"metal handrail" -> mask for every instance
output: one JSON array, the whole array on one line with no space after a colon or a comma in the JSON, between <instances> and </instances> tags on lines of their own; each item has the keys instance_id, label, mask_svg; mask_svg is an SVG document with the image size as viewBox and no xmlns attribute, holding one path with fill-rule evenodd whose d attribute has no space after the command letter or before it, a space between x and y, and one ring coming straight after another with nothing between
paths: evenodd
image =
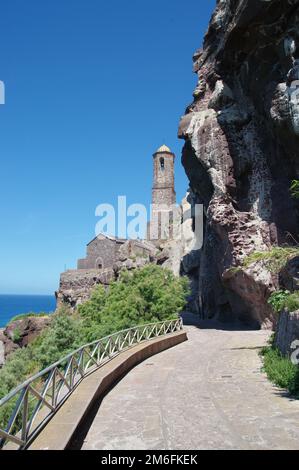
<instances>
[{"instance_id":1,"label":"metal handrail","mask_svg":"<svg viewBox=\"0 0 299 470\"><path fill-rule=\"evenodd\" d=\"M0 428L0 449L10 442L17 445L19 449L26 448L43 426L49 421L78 385L86 376L93 372L112 359L121 352L135 345L153 338L166 335L183 329L182 318L138 326L121 331L92 342L81 347L45 369L31 377L0 400L0 409L6 406L13 400L15 405L4 430Z\"/></svg>"}]
</instances>

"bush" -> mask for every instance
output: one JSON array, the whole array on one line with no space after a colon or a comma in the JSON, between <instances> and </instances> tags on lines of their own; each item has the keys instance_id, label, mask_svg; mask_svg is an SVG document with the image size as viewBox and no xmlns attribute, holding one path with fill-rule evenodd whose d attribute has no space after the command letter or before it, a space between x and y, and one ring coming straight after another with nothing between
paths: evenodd
<instances>
[{"instance_id":1,"label":"bush","mask_svg":"<svg viewBox=\"0 0 299 470\"><path fill-rule=\"evenodd\" d=\"M50 328L47 328L37 339L32 345L34 350L34 355L39 365L39 369L41 370L56 362L74 350L79 348L84 342L84 338L82 334L82 327L81 322L76 315L72 316L64 307L58 314L54 314Z\"/></svg>"},{"instance_id":2,"label":"bush","mask_svg":"<svg viewBox=\"0 0 299 470\"><path fill-rule=\"evenodd\" d=\"M21 335L20 328L19 329L18 327L14 329L13 334L13 342L15 343L19 343L21 339Z\"/></svg>"},{"instance_id":3,"label":"bush","mask_svg":"<svg viewBox=\"0 0 299 470\"><path fill-rule=\"evenodd\" d=\"M274 383L277 386L286 389L293 395L299 398L299 366L294 364L287 358L283 357L277 349L273 347L265 347L262 351L263 360L264 364L264 369L270 381Z\"/></svg>"},{"instance_id":4,"label":"bush","mask_svg":"<svg viewBox=\"0 0 299 470\"><path fill-rule=\"evenodd\" d=\"M32 347L28 346L27 348L20 349L9 356L4 366L0 371L0 399L7 395L12 390L25 380L29 376L33 374L39 370L40 364L35 361ZM8 404L0 408L0 427L6 426L9 418L15 406L18 396L14 400L10 400Z\"/></svg>"},{"instance_id":5,"label":"bush","mask_svg":"<svg viewBox=\"0 0 299 470\"><path fill-rule=\"evenodd\" d=\"M293 312L297 310L299 310L299 292L297 291L293 293L291 293L288 291L277 291L273 293L272 293L268 301L268 302L272 307L274 311L278 313L285 309L289 311L289 312Z\"/></svg>"},{"instance_id":6,"label":"bush","mask_svg":"<svg viewBox=\"0 0 299 470\"><path fill-rule=\"evenodd\" d=\"M119 280L111 284L106 294L102 286L97 287L90 300L77 308L82 317L84 326L84 334L87 340L91 341L105 335L140 324L162 321L168 319L175 318L184 307L189 293L188 282L186 278L177 278L170 271L154 265L149 265L144 268L122 273Z\"/></svg>"}]
</instances>

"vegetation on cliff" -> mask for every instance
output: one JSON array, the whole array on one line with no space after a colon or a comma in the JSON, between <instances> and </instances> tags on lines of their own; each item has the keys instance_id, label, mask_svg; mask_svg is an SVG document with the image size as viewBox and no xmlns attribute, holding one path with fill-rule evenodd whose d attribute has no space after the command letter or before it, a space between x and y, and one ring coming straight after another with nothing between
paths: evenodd
<instances>
[{"instance_id":1,"label":"vegetation on cliff","mask_svg":"<svg viewBox=\"0 0 299 470\"><path fill-rule=\"evenodd\" d=\"M293 312L299 309L299 292L297 291L292 293L288 291L283 290L279 290L272 293L268 301L268 302L276 313L280 313L283 310L288 310L289 312Z\"/></svg>"},{"instance_id":2,"label":"vegetation on cliff","mask_svg":"<svg viewBox=\"0 0 299 470\"><path fill-rule=\"evenodd\" d=\"M277 386L285 389L289 391L294 397L299 398L299 366L292 363L290 359L282 355L277 348L276 349L272 343L270 345L262 349L261 355L263 356L264 369L270 381Z\"/></svg>"},{"instance_id":3,"label":"vegetation on cliff","mask_svg":"<svg viewBox=\"0 0 299 470\"><path fill-rule=\"evenodd\" d=\"M80 306L76 312L71 312L69 308L63 307L52 316L51 324L28 347L20 349L9 356L4 366L0 371L0 399L30 376L57 361L82 345L86 343L117 331L140 324L161 321L177 317L180 311L184 308L189 291L187 279L175 277L170 271L154 265L149 265L143 268L121 274L119 281L112 283L107 291L101 286L96 288L90 300ZM8 406L0 407L0 427L5 425L15 403L10 402Z\"/></svg>"},{"instance_id":4,"label":"vegetation on cliff","mask_svg":"<svg viewBox=\"0 0 299 470\"><path fill-rule=\"evenodd\" d=\"M291 194L294 199L299 199L299 180L293 180L290 190Z\"/></svg>"},{"instance_id":5,"label":"vegetation on cliff","mask_svg":"<svg viewBox=\"0 0 299 470\"><path fill-rule=\"evenodd\" d=\"M143 268L131 271L125 271L120 275L120 279L111 284L107 293L102 285L96 288L90 300L77 308L83 323L82 328L86 340L91 341L119 330L125 329L138 324L155 322L173 318L183 309L186 303L186 298L189 292L187 279L175 277L172 272L155 265L149 265Z\"/></svg>"},{"instance_id":6,"label":"vegetation on cliff","mask_svg":"<svg viewBox=\"0 0 299 470\"><path fill-rule=\"evenodd\" d=\"M243 262L243 267L248 268L252 264L259 261L263 261L267 269L274 274L277 274L286 264L291 257L299 256L299 247L286 246L284 247L273 247L272 250L259 252L259 251L254 252L245 258Z\"/></svg>"},{"instance_id":7,"label":"vegetation on cliff","mask_svg":"<svg viewBox=\"0 0 299 470\"><path fill-rule=\"evenodd\" d=\"M20 314L15 316L10 319L7 325L8 325L16 321L21 320L28 318L39 318L48 317L49 315L49 313L43 312L38 313L30 312L25 314Z\"/></svg>"}]
</instances>

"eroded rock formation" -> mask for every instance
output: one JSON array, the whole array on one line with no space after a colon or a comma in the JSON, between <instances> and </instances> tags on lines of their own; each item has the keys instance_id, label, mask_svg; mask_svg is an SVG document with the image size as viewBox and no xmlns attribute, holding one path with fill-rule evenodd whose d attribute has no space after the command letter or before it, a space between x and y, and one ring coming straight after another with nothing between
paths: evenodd
<instances>
[{"instance_id":1,"label":"eroded rock formation","mask_svg":"<svg viewBox=\"0 0 299 470\"><path fill-rule=\"evenodd\" d=\"M25 347L33 341L50 323L50 316L32 316L30 317L26 317L19 320L13 321L7 325L4 329L0 330L0 341L1 345L0 352L0 366L4 364L4 359L11 353L19 349L20 348Z\"/></svg>"},{"instance_id":2,"label":"eroded rock formation","mask_svg":"<svg viewBox=\"0 0 299 470\"><path fill-rule=\"evenodd\" d=\"M194 101L188 108L180 123L179 136L185 140L182 159L192 190L205 207L204 243L198 265L198 298L201 314L205 317L217 317L223 320L239 319L255 326L270 327L274 320L272 311L267 302L268 297L278 284L278 277L272 275L260 262L244 270L232 269L241 265L244 259L254 251L265 251L276 245L298 241L299 228L298 223L299 205L291 197L289 190L291 181L299 175L299 13L299 0L218 0L202 49L194 54L194 70L198 77L198 84L194 92Z\"/></svg>"}]
</instances>

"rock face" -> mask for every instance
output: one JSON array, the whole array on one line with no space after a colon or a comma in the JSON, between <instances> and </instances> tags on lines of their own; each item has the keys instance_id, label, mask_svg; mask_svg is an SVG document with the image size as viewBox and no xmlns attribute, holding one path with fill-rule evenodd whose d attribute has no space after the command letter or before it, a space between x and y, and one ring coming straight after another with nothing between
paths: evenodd
<instances>
[{"instance_id":1,"label":"rock face","mask_svg":"<svg viewBox=\"0 0 299 470\"><path fill-rule=\"evenodd\" d=\"M292 292L293 291L299 290L299 257L297 256L288 261L288 262L279 274L279 280L281 288Z\"/></svg>"},{"instance_id":2,"label":"rock face","mask_svg":"<svg viewBox=\"0 0 299 470\"><path fill-rule=\"evenodd\" d=\"M278 244L291 243L299 240L299 204L291 198L289 190L292 180L299 176L299 87L299 0L280 1L244 0L218 0L202 49L194 54L194 70L198 77L198 84L194 92L194 101L188 108L180 123L179 136L185 140L182 159L192 190L205 209L204 242L197 268L198 274L198 302L202 317L217 317L225 321L234 319L244 321L258 327L270 327L274 321L272 312L267 303L268 297L278 284L278 280L259 264L241 272L231 268L240 266L246 256L255 251L265 251Z\"/></svg>"},{"instance_id":3,"label":"rock face","mask_svg":"<svg viewBox=\"0 0 299 470\"><path fill-rule=\"evenodd\" d=\"M199 297L199 290L198 268L200 261L200 249L202 241L198 239L193 229L192 207L196 202L196 196L190 189L174 215L174 238L161 243L160 242L158 255L156 257L157 264L169 269L177 276L183 275L188 277L190 282L191 294L188 300L187 310L194 313L199 313L199 307L198 301Z\"/></svg>"},{"instance_id":4,"label":"rock face","mask_svg":"<svg viewBox=\"0 0 299 470\"><path fill-rule=\"evenodd\" d=\"M92 290L99 284L106 286L115 278L113 269L98 270L94 269L85 270L81 269L82 270L69 270L61 274L60 279L60 284L58 292L56 292L57 308L60 308L64 303L74 309L77 305L81 304L89 299Z\"/></svg>"},{"instance_id":5,"label":"rock face","mask_svg":"<svg viewBox=\"0 0 299 470\"><path fill-rule=\"evenodd\" d=\"M29 344L41 333L43 329L49 326L51 320L49 316L41 317L35 317L33 316L10 322L6 328L0 331L0 347L2 345L2 358L0 350L0 365L3 365L3 360L5 358L12 352ZM3 351L4 353L4 358L3 357Z\"/></svg>"}]
</instances>

